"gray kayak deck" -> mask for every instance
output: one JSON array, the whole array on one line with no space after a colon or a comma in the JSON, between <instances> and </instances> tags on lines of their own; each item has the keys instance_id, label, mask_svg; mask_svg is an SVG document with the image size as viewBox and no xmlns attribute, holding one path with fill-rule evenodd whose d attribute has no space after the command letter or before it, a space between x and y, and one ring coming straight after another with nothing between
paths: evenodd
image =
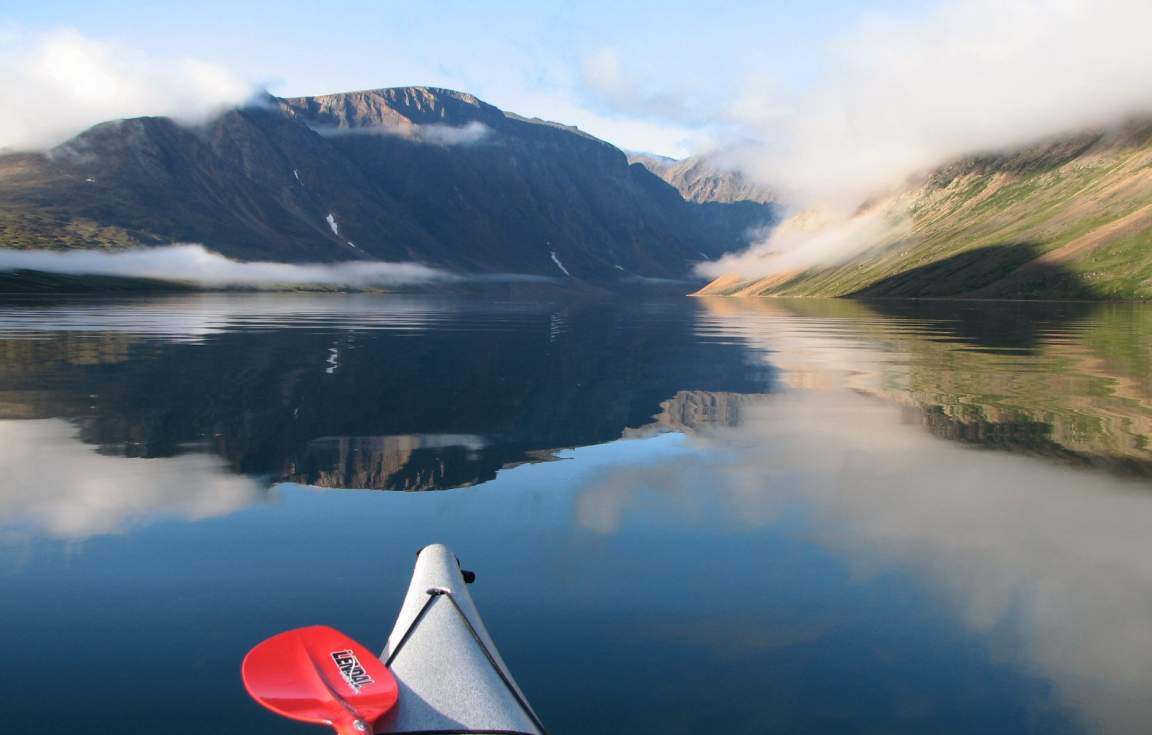
<instances>
[{"instance_id":1,"label":"gray kayak deck","mask_svg":"<svg viewBox=\"0 0 1152 735\"><path fill-rule=\"evenodd\" d=\"M506 735L544 735L544 730L500 656L485 627L467 589L457 558L446 546L436 544L420 551L409 588L391 635L380 658L389 665L399 685L399 698L395 708L377 723L377 733L444 735L455 733L484 733Z\"/></svg>"}]
</instances>

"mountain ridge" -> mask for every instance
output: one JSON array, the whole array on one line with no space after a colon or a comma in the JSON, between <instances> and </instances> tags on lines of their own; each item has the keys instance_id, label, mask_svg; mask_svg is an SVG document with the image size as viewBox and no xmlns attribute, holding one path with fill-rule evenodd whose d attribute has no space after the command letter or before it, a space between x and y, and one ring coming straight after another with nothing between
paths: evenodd
<instances>
[{"instance_id":1,"label":"mountain ridge","mask_svg":"<svg viewBox=\"0 0 1152 735\"><path fill-rule=\"evenodd\" d=\"M631 151L627 153L630 162L641 164L676 188L686 200L702 203L713 202L728 203L740 201L751 201L763 204L774 204L777 198L774 192L750 180L739 171L717 163L712 156L699 155L678 159L648 153Z\"/></svg>"},{"instance_id":2,"label":"mountain ridge","mask_svg":"<svg viewBox=\"0 0 1152 735\"><path fill-rule=\"evenodd\" d=\"M44 249L149 247L176 242L196 242L235 259L317 263L347 260L415 261L462 273L516 273L591 281L689 277L693 264L745 246L748 229L773 221L774 208L757 202L706 207L683 199L674 188L606 142L567 127L509 114L466 93L427 87L405 87L296 98L265 97L256 104L226 111L205 124L189 128L166 118L134 118L98 124L46 153L0 155L0 246Z\"/></svg>"}]
</instances>

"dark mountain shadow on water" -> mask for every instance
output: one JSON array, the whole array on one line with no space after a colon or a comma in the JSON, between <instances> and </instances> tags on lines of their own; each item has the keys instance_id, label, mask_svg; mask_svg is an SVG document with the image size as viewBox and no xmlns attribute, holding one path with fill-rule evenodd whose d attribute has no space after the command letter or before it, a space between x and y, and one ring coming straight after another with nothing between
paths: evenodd
<instances>
[{"instance_id":1,"label":"dark mountain shadow on water","mask_svg":"<svg viewBox=\"0 0 1152 735\"><path fill-rule=\"evenodd\" d=\"M220 455L235 472L327 486L417 490L462 486L489 480L502 466L550 459L554 450L616 440L630 428L647 426L680 392L762 393L773 387L772 369L751 366L741 346L705 344L692 335L691 306L537 305L502 316L478 301L436 325L393 329L349 328L333 323L262 327L212 334L199 340L143 339L126 334L56 332L41 340L0 340L0 418L64 417L77 423L81 439L107 453L144 457L168 456L198 448Z\"/></svg>"},{"instance_id":2,"label":"dark mountain shadow on water","mask_svg":"<svg viewBox=\"0 0 1152 735\"><path fill-rule=\"evenodd\" d=\"M851 294L850 298L865 299L875 311L889 317L937 320L948 331L974 346L998 350L1011 349L1030 350L1035 347L1038 337L1053 327L1085 318L1098 309L1099 294L1083 283L1079 275L1054 264L1036 261L1042 253L1033 242L979 248L894 275ZM1030 295L1044 296L1045 302L1018 300ZM1014 301L986 301L998 297L1012 297ZM1055 303L1052 299L1067 299Z\"/></svg>"},{"instance_id":3,"label":"dark mountain shadow on water","mask_svg":"<svg viewBox=\"0 0 1152 735\"><path fill-rule=\"evenodd\" d=\"M719 299L707 303L718 313L737 303L732 313L778 316L792 323L783 331L807 334L816 352L826 344L867 347L859 364L842 363L875 378L869 392L906 406L915 405L906 419L945 440L1131 476L1152 477L1152 453L1148 449L1152 428L1152 372L1148 359L1152 308L1142 304L941 300L769 299L747 301ZM879 360L868 356L875 349L887 356Z\"/></svg>"},{"instance_id":4,"label":"dark mountain shadow on water","mask_svg":"<svg viewBox=\"0 0 1152 735\"><path fill-rule=\"evenodd\" d=\"M847 296L861 298L1030 298L1082 300L1099 300L1103 297L1082 279L1080 275L1055 263L1037 260L1044 253L1035 242L1022 242L994 245L965 251L950 257L885 277Z\"/></svg>"},{"instance_id":5,"label":"dark mountain shadow on water","mask_svg":"<svg viewBox=\"0 0 1152 735\"><path fill-rule=\"evenodd\" d=\"M0 303L10 302L28 294L87 294L176 292L197 290L194 286L170 281L131 277L88 275L78 275L29 270L0 271Z\"/></svg>"},{"instance_id":6,"label":"dark mountain shadow on water","mask_svg":"<svg viewBox=\"0 0 1152 735\"><path fill-rule=\"evenodd\" d=\"M1028 352L1033 351L1043 336L1048 332L1090 317L1101 308L1099 304L1080 301L1052 302L1002 301L879 299L869 299L866 304L875 312L891 319L908 319L934 323L947 333L951 339L970 345L974 348L996 351L1017 350Z\"/></svg>"}]
</instances>

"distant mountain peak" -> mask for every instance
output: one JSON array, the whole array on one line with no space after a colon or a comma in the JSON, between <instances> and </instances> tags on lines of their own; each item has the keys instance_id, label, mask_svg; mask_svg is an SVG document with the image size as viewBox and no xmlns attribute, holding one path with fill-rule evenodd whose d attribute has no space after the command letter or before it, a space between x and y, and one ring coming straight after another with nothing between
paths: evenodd
<instances>
[{"instance_id":1,"label":"distant mountain peak","mask_svg":"<svg viewBox=\"0 0 1152 735\"><path fill-rule=\"evenodd\" d=\"M478 122L491 126L496 124L505 116L499 109L480 100L473 95L453 90L432 87L412 86L373 89L308 97L284 98L277 102L288 114L307 119L310 124L346 128L437 124L457 126Z\"/></svg>"},{"instance_id":2,"label":"distant mountain peak","mask_svg":"<svg viewBox=\"0 0 1152 735\"><path fill-rule=\"evenodd\" d=\"M677 159L655 154L639 152L628 152L629 162L641 164L676 188L685 199L701 203L710 202L730 203L741 201L749 201L765 204L773 203L776 198L773 192L751 181L739 171L719 164L709 156L694 156L683 159Z\"/></svg>"}]
</instances>

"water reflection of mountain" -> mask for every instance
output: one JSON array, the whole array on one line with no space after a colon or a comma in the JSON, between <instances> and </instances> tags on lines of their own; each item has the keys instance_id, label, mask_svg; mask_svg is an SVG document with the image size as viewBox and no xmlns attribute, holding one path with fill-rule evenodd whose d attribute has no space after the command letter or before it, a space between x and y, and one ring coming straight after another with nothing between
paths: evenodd
<instances>
[{"instance_id":1,"label":"water reflection of mountain","mask_svg":"<svg viewBox=\"0 0 1152 735\"><path fill-rule=\"evenodd\" d=\"M687 434L692 434L722 427L734 427L740 424L744 408L771 399L768 395L690 390L680 392L660 404L660 412L653 417L651 423L639 428L626 430L624 436L629 437L640 437L666 431L674 431Z\"/></svg>"},{"instance_id":2,"label":"water reflection of mountain","mask_svg":"<svg viewBox=\"0 0 1152 735\"><path fill-rule=\"evenodd\" d=\"M708 298L702 328L721 334L739 335L750 344L773 349L772 362L784 370L783 382L804 387L845 386L909 407L906 418L942 438L984 447L1034 455L1074 464L1101 467L1120 474L1152 475L1152 323L1152 308L1136 304L1037 303L978 303L761 299L739 301Z\"/></svg>"},{"instance_id":3,"label":"water reflection of mountain","mask_svg":"<svg viewBox=\"0 0 1152 735\"><path fill-rule=\"evenodd\" d=\"M492 478L500 467L549 457L547 450L599 443L619 438L627 429L649 425L681 391L760 393L770 388L771 369L749 365L742 345L703 343L692 334L691 304L654 309L641 306L533 306L502 314L477 303L475 309L428 328L372 330L318 322L303 328L262 327L220 331L189 340L134 336L122 333L45 331L36 338L0 338L0 418L68 418L78 425L81 439L107 453L139 457L174 456L195 447L219 454L233 471L326 486L421 490L474 484ZM388 299L380 299L373 308L388 310Z\"/></svg>"}]
</instances>

